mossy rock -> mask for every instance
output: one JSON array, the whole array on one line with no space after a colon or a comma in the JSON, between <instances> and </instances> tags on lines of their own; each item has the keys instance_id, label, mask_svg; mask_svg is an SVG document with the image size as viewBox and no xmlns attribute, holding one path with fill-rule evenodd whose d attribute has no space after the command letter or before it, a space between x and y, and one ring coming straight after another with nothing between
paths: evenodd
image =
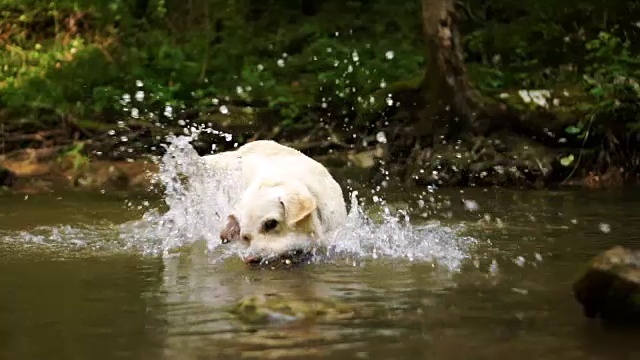
<instances>
[{"instance_id":1,"label":"mossy rock","mask_svg":"<svg viewBox=\"0 0 640 360\"><path fill-rule=\"evenodd\" d=\"M419 185L458 186L539 186L549 179L555 169L556 152L521 136L514 135L510 133L498 133L488 138L480 137L458 143L437 144L418 153L410 160L411 168L409 172L410 178Z\"/></svg>"},{"instance_id":2,"label":"mossy rock","mask_svg":"<svg viewBox=\"0 0 640 360\"><path fill-rule=\"evenodd\" d=\"M229 311L245 323L258 324L303 321L334 320L350 318L356 314L355 308L330 299L294 299L276 294L267 294L247 297L239 300Z\"/></svg>"},{"instance_id":3,"label":"mossy rock","mask_svg":"<svg viewBox=\"0 0 640 360\"><path fill-rule=\"evenodd\" d=\"M70 174L69 176L73 181L73 185L89 189L110 189L121 190L148 189L152 184L153 174L157 173L157 165L141 160L130 162L102 161L93 161L81 170Z\"/></svg>"},{"instance_id":4,"label":"mossy rock","mask_svg":"<svg viewBox=\"0 0 640 360\"><path fill-rule=\"evenodd\" d=\"M607 321L619 323L629 323L640 324L640 251L630 249L620 246L616 246L600 254L591 260L585 273L575 282L573 287L575 298L583 307L585 316L589 318L600 318Z\"/></svg>"}]
</instances>

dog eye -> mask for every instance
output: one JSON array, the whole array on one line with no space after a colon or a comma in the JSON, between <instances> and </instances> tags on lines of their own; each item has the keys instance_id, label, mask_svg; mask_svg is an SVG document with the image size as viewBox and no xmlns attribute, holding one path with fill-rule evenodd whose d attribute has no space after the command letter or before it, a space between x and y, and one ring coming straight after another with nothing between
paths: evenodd
<instances>
[{"instance_id":1,"label":"dog eye","mask_svg":"<svg viewBox=\"0 0 640 360\"><path fill-rule=\"evenodd\" d=\"M263 225L263 230L264 232L268 232L276 228L278 224L278 221L274 219L270 219L266 221L265 221Z\"/></svg>"}]
</instances>

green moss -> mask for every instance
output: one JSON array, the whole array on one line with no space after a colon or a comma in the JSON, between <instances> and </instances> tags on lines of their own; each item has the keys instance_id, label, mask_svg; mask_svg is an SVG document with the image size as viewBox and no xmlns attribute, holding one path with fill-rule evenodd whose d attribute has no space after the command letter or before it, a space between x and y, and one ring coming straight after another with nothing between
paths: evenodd
<instances>
[{"instance_id":1,"label":"green moss","mask_svg":"<svg viewBox=\"0 0 640 360\"><path fill-rule=\"evenodd\" d=\"M349 306L330 299L293 299L278 295L272 294L253 296L242 299L232 306L229 311L238 317L242 321L250 323L263 323L284 321L317 320L333 320L353 316L355 312L353 308Z\"/></svg>"}]
</instances>

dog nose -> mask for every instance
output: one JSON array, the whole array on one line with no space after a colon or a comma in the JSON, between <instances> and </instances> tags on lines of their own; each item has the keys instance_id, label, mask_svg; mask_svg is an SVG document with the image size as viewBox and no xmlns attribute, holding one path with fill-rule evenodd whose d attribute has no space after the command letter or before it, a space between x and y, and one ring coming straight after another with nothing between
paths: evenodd
<instances>
[{"instance_id":1,"label":"dog nose","mask_svg":"<svg viewBox=\"0 0 640 360\"><path fill-rule=\"evenodd\" d=\"M241 238L242 238L242 240L249 243L252 239L251 235L247 234L243 234Z\"/></svg>"}]
</instances>

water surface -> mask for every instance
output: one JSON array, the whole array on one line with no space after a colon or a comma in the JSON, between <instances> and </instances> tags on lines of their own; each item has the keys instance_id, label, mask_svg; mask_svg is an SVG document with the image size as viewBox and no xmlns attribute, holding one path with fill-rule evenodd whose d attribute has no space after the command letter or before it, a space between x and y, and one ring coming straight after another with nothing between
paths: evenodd
<instances>
[{"instance_id":1,"label":"water surface","mask_svg":"<svg viewBox=\"0 0 640 360\"><path fill-rule=\"evenodd\" d=\"M443 223L410 238L419 242L422 235L452 241L451 233L439 234L444 225L468 224L462 235L471 235L477 242L467 249L457 268L436 265L452 248L440 246L434 261L386 255L338 259L289 271L248 270L233 256L218 258L204 244L194 243L175 255L149 254L130 247L123 239L120 224L140 218L147 207L124 206L127 199L113 195L71 193L0 197L0 359L233 359L237 358L438 359L640 359L637 341L640 331L607 328L585 319L572 296L570 285L590 257L613 244L633 244L640 229L640 194L636 191L589 192L575 191L440 190L421 196L422 189L388 196L391 204L408 205L417 209L410 213L417 227L421 219L439 219ZM226 307L245 296L276 291L294 298L329 297L364 308L375 309L375 316L311 324L245 325L228 313ZM465 207L462 198L475 200L477 207ZM434 246L411 248L424 252Z\"/></svg>"}]
</instances>

